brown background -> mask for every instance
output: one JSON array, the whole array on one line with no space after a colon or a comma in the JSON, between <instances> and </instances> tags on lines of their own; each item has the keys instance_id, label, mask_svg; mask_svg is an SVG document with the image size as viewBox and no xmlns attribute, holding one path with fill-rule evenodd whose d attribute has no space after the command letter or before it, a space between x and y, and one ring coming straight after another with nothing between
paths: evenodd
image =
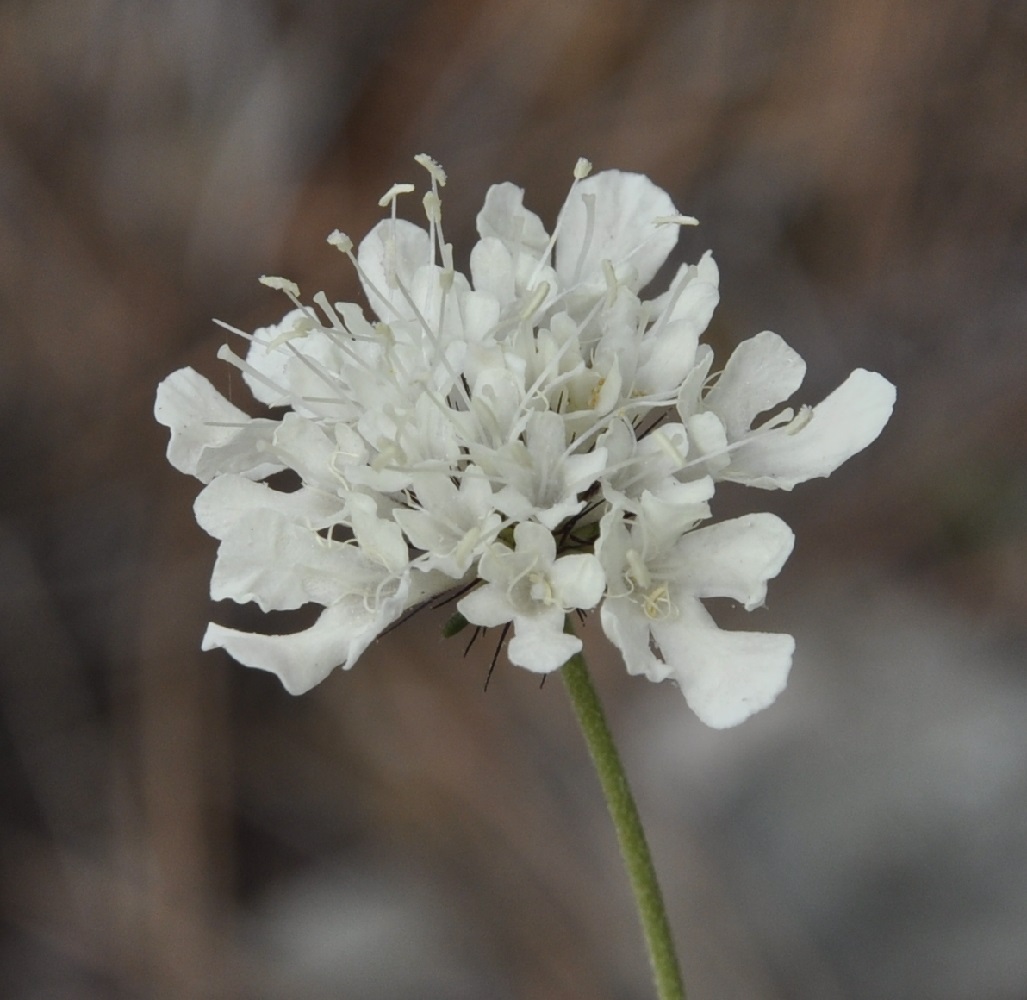
<instances>
[{"instance_id":1,"label":"brown background","mask_svg":"<svg viewBox=\"0 0 1027 1000\"><path fill-rule=\"evenodd\" d=\"M804 399L813 403L858 365L880 370L899 385L898 411L879 444L831 478L787 494L729 494L721 511L774 509L795 527L799 545L754 627L795 633L799 650L789 690L771 710L729 734L704 731L674 690L627 677L599 634L589 634L590 655L648 820L693 998L1015 1000L1027 994L1027 673L1024 668L1027 244L1027 4L997 0L697 0L174 2L8 0L0 8L0 974L7 997L330 998L641 998L651 996L629 898L596 787L556 678L544 686L502 661L483 695L490 649L441 643L436 620L421 616L380 642L355 669L294 700L273 679L197 649L206 620L256 624L245 610L210 607L206 589L215 548L190 515L198 485L165 465L166 434L151 419L155 383L175 367L192 363L243 404L243 387L214 356L223 338L211 316L248 328L278 318L283 302L254 281L265 271L347 298L356 283L323 237L338 226L357 238L378 218L377 197L396 180L421 179L410 157L428 151L447 167L446 233L465 256L487 184L512 179L551 223L580 154L605 167L645 171L703 224L683 237L681 257L715 249L725 297L709 335L720 351L766 327L780 332L810 363Z\"/></svg>"}]
</instances>

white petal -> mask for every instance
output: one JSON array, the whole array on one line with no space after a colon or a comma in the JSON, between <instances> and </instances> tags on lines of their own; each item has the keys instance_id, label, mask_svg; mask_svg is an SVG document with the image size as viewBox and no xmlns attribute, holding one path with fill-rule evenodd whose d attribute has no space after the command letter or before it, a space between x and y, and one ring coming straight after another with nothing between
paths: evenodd
<instances>
[{"instance_id":1,"label":"white petal","mask_svg":"<svg viewBox=\"0 0 1027 1000\"><path fill-rule=\"evenodd\" d=\"M309 603L331 605L356 593L369 604L378 603L384 590L398 577L355 545L338 542L329 542L309 529L289 521L272 511L248 513L227 533L220 546L211 580L211 597L215 600L229 599L240 603L255 602L264 610L292 610Z\"/></svg>"},{"instance_id":2,"label":"white petal","mask_svg":"<svg viewBox=\"0 0 1027 1000\"><path fill-rule=\"evenodd\" d=\"M183 368L166 377L158 386L154 411L156 420L172 432L166 456L173 467L206 482L223 473L239 473L254 479L261 479L283 468L269 453L271 438L277 425L274 421L253 419L222 396L207 379L191 368Z\"/></svg>"},{"instance_id":3,"label":"white petal","mask_svg":"<svg viewBox=\"0 0 1027 1000\"><path fill-rule=\"evenodd\" d=\"M325 609L313 626L301 632L284 635L267 635L243 632L214 624L209 625L202 642L202 649L223 648L241 664L277 674L287 692L296 695L304 693L326 678L335 667L349 668L377 636L403 612L402 602L394 601L384 608L369 610L361 597L355 597Z\"/></svg>"},{"instance_id":4,"label":"white petal","mask_svg":"<svg viewBox=\"0 0 1027 1000\"><path fill-rule=\"evenodd\" d=\"M286 493L237 475L225 475L216 478L200 492L193 506L200 527L213 537L222 540L244 515L257 511L272 511L284 516L287 520L317 529L340 521L344 503L339 498L306 487Z\"/></svg>"},{"instance_id":5,"label":"white petal","mask_svg":"<svg viewBox=\"0 0 1027 1000\"><path fill-rule=\"evenodd\" d=\"M571 554L558 558L549 573L550 581L555 595L564 610L579 609L585 610L593 608L601 599L605 586L605 576L598 558L589 554Z\"/></svg>"},{"instance_id":6,"label":"white petal","mask_svg":"<svg viewBox=\"0 0 1027 1000\"><path fill-rule=\"evenodd\" d=\"M654 324L643 340L644 361L639 364L636 379L636 390L650 395L676 390L694 366L699 337L706 329L719 301L719 273L711 255L707 253L696 266L682 268L671 287L673 298L667 315Z\"/></svg>"},{"instance_id":7,"label":"white petal","mask_svg":"<svg viewBox=\"0 0 1027 1000\"><path fill-rule=\"evenodd\" d=\"M392 520L378 517L375 500L359 493L349 497L348 510L357 546L362 553L379 565L387 568L396 577L405 570L409 563L409 551L400 526Z\"/></svg>"},{"instance_id":8,"label":"white petal","mask_svg":"<svg viewBox=\"0 0 1027 1000\"><path fill-rule=\"evenodd\" d=\"M651 649L650 621L645 615L637 602L627 597L606 598L600 609L600 618L604 633L620 651L629 674L644 676L653 681L665 680L668 675L668 670L665 664L654 655Z\"/></svg>"},{"instance_id":9,"label":"white petal","mask_svg":"<svg viewBox=\"0 0 1027 1000\"><path fill-rule=\"evenodd\" d=\"M689 418L701 412L702 406L701 398L705 383L714 359L713 352L709 345L700 344L695 353L694 366L681 383L676 404L677 411L683 422L687 422Z\"/></svg>"},{"instance_id":10,"label":"white petal","mask_svg":"<svg viewBox=\"0 0 1027 1000\"><path fill-rule=\"evenodd\" d=\"M431 242L428 232L402 219L388 219L378 223L360 243L357 257L360 268L360 279L369 303L382 321L387 323L414 318L414 312L402 291L400 285L409 293L417 270L431 263Z\"/></svg>"},{"instance_id":11,"label":"white petal","mask_svg":"<svg viewBox=\"0 0 1027 1000\"><path fill-rule=\"evenodd\" d=\"M336 469L341 450L338 442L329 437L327 428L323 423L310 420L294 412L286 412L276 431L273 440L275 456L287 467L296 472L305 484L316 487L327 493L334 493L343 486L343 481ZM337 427L344 433L353 434L344 424Z\"/></svg>"},{"instance_id":12,"label":"white petal","mask_svg":"<svg viewBox=\"0 0 1027 1000\"><path fill-rule=\"evenodd\" d=\"M832 393L809 413L801 414L791 424L765 431L756 430L732 454L730 466L720 474L722 478L758 487L787 489L812 478L828 476L848 459L866 447L878 437L891 415L896 395L895 387L879 374L858 368Z\"/></svg>"},{"instance_id":13,"label":"white petal","mask_svg":"<svg viewBox=\"0 0 1027 1000\"><path fill-rule=\"evenodd\" d=\"M554 563L556 555L556 543L551 531L539 524L532 522L525 522L517 525L514 529L514 539L517 554L528 554L537 558L540 570L549 567Z\"/></svg>"},{"instance_id":14,"label":"white petal","mask_svg":"<svg viewBox=\"0 0 1027 1000\"><path fill-rule=\"evenodd\" d=\"M457 607L460 614L472 624L487 628L510 622L514 614L514 609L507 595L505 585L486 584L476 588L459 601Z\"/></svg>"},{"instance_id":15,"label":"white petal","mask_svg":"<svg viewBox=\"0 0 1027 1000\"><path fill-rule=\"evenodd\" d=\"M715 486L711 478L704 477L685 484L675 491L662 496L645 491L634 508L638 515L633 538L644 537L644 550L648 559L658 560L670 556L673 561L674 547L685 533L691 531L696 524L710 515L708 501L713 495Z\"/></svg>"},{"instance_id":16,"label":"white petal","mask_svg":"<svg viewBox=\"0 0 1027 1000\"><path fill-rule=\"evenodd\" d=\"M721 376L705 398L705 406L722 418L730 440L737 440L748 432L756 416L788 399L800 387L807 368L802 358L775 333L765 331L739 344L727 362Z\"/></svg>"},{"instance_id":17,"label":"white petal","mask_svg":"<svg viewBox=\"0 0 1027 1000\"><path fill-rule=\"evenodd\" d=\"M729 632L718 629L699 605L691 613L653 623L653 633L669 669L669 674L680 686L689 705L702 722L714 728L725 728L737 725L754 713L770 705L785 687L792 660L794 641L791 636L748 632Z\"/></svg>"},{"instance_id":18,"label":"white petal","mask_svg":"<svg viewBox=\"0 0 1027 1000\"><path fill-rule=\"evenodd\" d=\"M718 415L710 411L695 413L686 420L685 424L691 447L688 465L698 471L714 476L729 465L731 461L727 431Z\"/></svg>"},{"instance_id":19,"label":"white petal","mask_svg":"<svg viewBox=\"0 0 1027 1000\"><path fill-rule=\"evenodd\" d=\"M473 285L479 291L491 293L500 303L506 304L514 300L515 294L515 272L511 252L501 240L495 237L488 237L480 240L472 249L470 257L470 272Z\"/></svg>"},{"instance_id":20,"label":"white petal","mask_svg":"<svg viewBox=\"0 0 1027 1000\"><path fill-rule=\"evenodd\" d=\"M534 259L540 257L548 242L548 235L540 219L532 212L523 207L524 190L511 183L505 182L489 187L483 207L476 218L477 230L481 238L494 237L500 240L515 257L519 250L528 251Z\"/></svg>"},{"instance_id":21,"label":"white petal","mask_svg":"<svg viewBox=\"0 0 1027 1000\"><path fill-rule=\"evenodd\" d=\"M445 590L453 581L438 574L414 574L412 578L399 581L395 592L374 607L369 606L366 595L356 594L326 609L311 627L301 632L284 635L268 635L243 632L213 624L209 625L202 642L202 649L222 648L244 665L275 673L290 694L302 694L318 684L337 666L348 669L383 630L409 608Z\"/></svg>"},{"instance_id":22,"label":"white petal","mask_svg":"<svg viewBox=\"0 0 1027 1000\"><path fill-rule=\"evenodd\" d=\"M314 328L313 322L305 310L293 309L277 324L255 330L246 357L246 363L263 378L258 378L244 369L242 375L253 396L259 401L269 406L281 406L289 404L292 398L287 371L290 361L295 355L284 345L288 342L302 336ZM267 383L273 383L278 389Z\"/></svg>"},{"instance_id":23,"label":"white petal","mask_svg":"<svg viewBox=\"0 0 1027 1000\"><path fill-rule=\"evenodd\" d=\"M670 197L644 175L611 170L594 175L575 185L561 211L556 248L556 270L563 288L601 278L602 261L609 259L620 272L620 265L627 263L637 272L636 290L642 288L650 281L676 244L678 237L678 226L666 224L658 225L653 220L678 214ZM595 200L593 211L586 207L586 198Z\"/></svg>"},{"instance_id":24,"label":"white petal","mask_svg":"<svg viewBox=\"0 0 1027 1000\"><path fill-rule=\"evenodd\" d=\"M539 673L547 673L560 668L575 654L581 651L582 646L581 639L564 631L564 613L558 609L552 609L543 613L515 618L515 634L507 646L507 654L511 663Z\"/></svg>"},{"instance_id":25,"label":"white petal","mask_svg":"<svg viewBox=\"0 0 1027 1000\"><path fill-rule=\"evenodd\" d=\"M767 581L777 575L792 551L794 539L791 529L777 516L767 513L757 513L699 528L682 536L673 549L672 560L681 566L675 583L698 597L727 597L742 603L748 611L763 604L765 598Z\"/></svg>"}]
</instances>

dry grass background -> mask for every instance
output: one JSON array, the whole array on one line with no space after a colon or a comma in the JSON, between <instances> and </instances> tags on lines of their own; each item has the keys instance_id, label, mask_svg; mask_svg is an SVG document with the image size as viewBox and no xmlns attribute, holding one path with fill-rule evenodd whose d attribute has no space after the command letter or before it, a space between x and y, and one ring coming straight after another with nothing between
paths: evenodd
<instances>
[{"instance_id":1,"label":"dry grass background","mask_svg":"<svg viewBox=\"0 0 1027 1000\"><path fill-rule=\"evenodd\" d=\"M167 468L151 408L157 380L187 363L243 396L214 354L222 338L210 316L249 328L277 318L283 304L254 281L264 271L351 296L356 285L323 237L337 226L357 237L375 222L377 197L425 150L446 165L448 235L466 254L486 185L507 178L528 187L528 204L552 220L576 159L647 172L704 225L682 239L682 256L715 249L725 295L711 334L721 350L765 327L780 331L811 363L806 399L815 401L857 365L879 369L899 385L899 410L880 443L833 478L790 495L754 497L794 525L800 543L758 624L796 633L800 649L791 689L771 711L729 735L702 732L673 691L629 680L595 634L595 670L638 782L694 997L1017 999L1027 995L1027 746L1024 632L1027 239L1027 4L1010 0L694 0L281 1L9 0L0 7L0 672L0 979L16 998L641 998L649 995L632 913L599 798L557 682L544 686L502 664L485 695L486 651L461 659L424 617L389 635L351 672L294 701L269 678L197 649L207 617L247 622L246 612L210 608L205 589L215 549L190 516L197 485Z\"/></svg>"}]
</instances>

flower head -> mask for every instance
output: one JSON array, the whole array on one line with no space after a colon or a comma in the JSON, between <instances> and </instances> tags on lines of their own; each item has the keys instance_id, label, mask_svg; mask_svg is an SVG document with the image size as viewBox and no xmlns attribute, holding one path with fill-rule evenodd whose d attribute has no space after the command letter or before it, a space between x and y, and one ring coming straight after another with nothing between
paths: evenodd
<instances>
[{"instance_id":1,"label":"flower head","mask_svg":"<svg viewBox=\"0 0 1027 1000\"><path fill-rule=\"evenodd\" d=\"M170 429L169 461L206 484L195 505L199 524L221 543L211 583L212 598L255 603L266 612L319 604L324 611L309 629L285 636L248 633L211 624L203 648L221 647L247 665L274 672L293 694L308 690L338 666L348 669L381 632L414 606L450 593L471 625L513 628L506 652L513 663L541 673L559 668L582 644L563 629L567 614L600 607L600 622L632 673L678 683L696 714L711 726L732 726L771 702L785 685L793 647L790 636L720 630L701 601L726 596L753 610L792 549L792 533L777 517L763 513L712 524L710 502L720 480L782 490L829 472L877 438L892 412L895 389L877 374L858 370L818 406L772 412L799 388L803 361L777 335L765 332L738 346L718 377L709 348L699 342L719 299L718 271L710 254L679 268L662 295L644 296L690 218L680 215L667 194L642 175L611 170L594 175L582 160L552 232L524 204L524 191L508 183L491 187L484 201L467 275L457 271L442 226L443 170L428 157L416 158L428 174L423 227L399 217L396 206L415 186L396 184L381 201L389 214L357 245L337 231L328 240L355 266L370 310L316 293L308 305L286 279L261 279L290 298L291 307L279 324L247 334L245 356L221 349L271 415L250 418L190 368L174 372L157 389L156 418ZM289 469L302 487L286 493L264 481Z\"/></svg>"}]
</instances>

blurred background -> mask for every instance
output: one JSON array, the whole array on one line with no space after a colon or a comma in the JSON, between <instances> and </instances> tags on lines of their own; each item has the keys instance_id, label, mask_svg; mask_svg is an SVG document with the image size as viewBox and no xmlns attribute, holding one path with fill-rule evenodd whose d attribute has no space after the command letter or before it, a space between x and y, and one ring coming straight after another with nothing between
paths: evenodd
<instances>
[{"instance_id":1,"label":"blurred background","mask_svg":"<svg viewBox=\"0 0 1027 1000\"><path fill-rule=\"evenodd\" d=\"M1027 340L1027 4L1013 0L561 0L166 0L5 0L0 9L0 982L10 998L178 998L418 1000L641 1000L652 995L634 913L600 795L559 682L545 684L501 660L485 693L491 647L441 642L438 617L419 616L379 642L353 670L294 700L272 678L198 649L206 621L257 625L247 609L211 606L206 592L216 544L197 528L190 507L199 485L165 464L166 433L151 417L156 382L178 366L193 365L246 407L244 387L214 356L225 336L212 317L249 329L278 319L285 303L255 280L270 272L344 299L358 294L352 274L323 238L337 226L358 239L378 218L377 197L396 180L423 180L411 156L428 151L447 168L446 233L466 260L476 211L490 182L523 184L528 205L552 223L578 159L648 174L703 225L684 232L677 260L714 249L724 297L709 336L719 351L770 327L810 362L803 402L816 402L858 365L881 371L900 387L896 415L879 442L832 477L781 495L749 491L720 509L775 510L796 529L797 551L748 627L794 633L798 649L789 689L770 710L728 733L704 730L673 688L630 678L591 625L587 650L634 782L665 888L692 1000L1022 999L1027 996L1027 534Z\"/></svg>"}]
</instances>

